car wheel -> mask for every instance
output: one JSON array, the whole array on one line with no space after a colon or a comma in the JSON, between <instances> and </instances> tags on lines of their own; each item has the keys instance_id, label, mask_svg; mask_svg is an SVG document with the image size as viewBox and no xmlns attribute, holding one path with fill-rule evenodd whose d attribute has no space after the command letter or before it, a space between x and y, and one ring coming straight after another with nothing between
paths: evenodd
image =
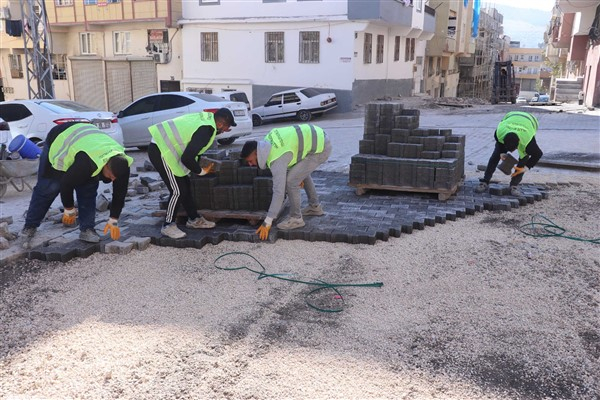
<instances>
[{"instance_id":1,"label":"car wheel","mask_svg":"<svg viewBox=\"0 0 600 400\"><path fill-rule=\"evenodd\" d=\"M260 126L262 124L262 120L259 116L254 114L252 117L253 126Z\"/></svg>"},{"instance_id":2,"label":"car wheel","mask_svg":"<svg viewBox=\"0 0 600 400\"><path fill-rule=\"evenodd\" d=\"M228 138L224 139L217 139L217 142L222 145L228 145L232 144L235 140L237 138Z\"/></svg>"},{"instance_id":3,"label":"car wheel","mask_svg":"<svg viewBox=\"0 0 600 400\"><path fill-rule=\"evenodd\" d=\"M312 116L311 112L307 110L301 110L297 112L297 119L303 122L307 122L311 120Z\"/></svg>"}]
</instances>

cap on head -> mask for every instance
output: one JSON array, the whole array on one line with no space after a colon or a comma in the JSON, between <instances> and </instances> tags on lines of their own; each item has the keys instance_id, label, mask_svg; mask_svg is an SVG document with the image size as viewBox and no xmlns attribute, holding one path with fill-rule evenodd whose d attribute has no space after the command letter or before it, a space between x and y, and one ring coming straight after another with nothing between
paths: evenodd
<instances>
[{"instance_id":1,"label":"cap on head","mask_svg":"<svg viewBox=\"0 0 600 400\"><path fill-rule=\"evenodd\" d=\"M508 132L504 138L504 144L508 150L513 151L518 147L519 142L519 138L517 134L513 132Z\"/></svg>"},{"instance_id":2,"label":"cap on head","mask_svg":"<svg viewBox=\"0 0 600 400\"><path fill-rule=\"evenodd\" d=\"M251 140L245 143L241 151L240 155L240 159L245 159L255 151L257 150L257 141Z\"/></svg>"},{"instance_id":3,"label":"cap on head","mask_svg":"<svg viewBox=\"0 0 600 400\"><path fill-rule=\"evenodd\" d=\"M227 108L223 107L216 111L214 115L215 118L222 118L230 127L234 127L238 125L235 122L234 117L231 111Z\"/></svg>"}]
</instances>

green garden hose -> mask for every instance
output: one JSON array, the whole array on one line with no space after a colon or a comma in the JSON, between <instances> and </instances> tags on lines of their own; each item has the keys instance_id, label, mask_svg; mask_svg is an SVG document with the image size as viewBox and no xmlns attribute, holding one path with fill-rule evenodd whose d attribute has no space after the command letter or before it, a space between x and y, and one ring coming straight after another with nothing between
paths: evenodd
<instances>
[{"instance_id":1,"label":"green garden hose","mask_svg":"<svg viewBox=\"0 0 600 400\"><path fill-rule=\"evenodd\" d=\"M566 229L559 226L543 215L539 214L533 215L530 223L520 226L519 230L526 235L539 238L546 237L558 237L578 241L600 244L600 238L592 239L588 239L565 235Z\"/></svg>"}]
</instances>

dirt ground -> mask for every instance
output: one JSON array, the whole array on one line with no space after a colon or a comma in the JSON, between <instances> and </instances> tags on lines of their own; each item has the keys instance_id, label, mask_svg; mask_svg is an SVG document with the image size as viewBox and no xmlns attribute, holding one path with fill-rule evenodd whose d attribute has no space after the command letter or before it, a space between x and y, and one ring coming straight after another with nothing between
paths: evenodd
<instances>
[{"instance_id":1,"label":"dirt ground","mask_svg":"<svg viewBox=\"0 0 600 400\"><path fill-rule=\"evenodd\" d=\"M275 244L225 243L200 249L150 248L126 256L100 254L62 264L25 261L13 266L14 280L0 291L0 398L11 399L539 399L598 399L600 388L600 256L598 244L558 237L535 238L524 234L520 227L529 223L533 215L542 214L568 231L564 235L576 238L597 238L600 231L600 195L596 178L568 178L580 184L553 188L548 199L508 212L482 212L371 246L278 240ZM256 258L268 272L289 279L343 283L383 282L383 287L345 287L308 294L314 286L258 275L249 271L217 269L244 266L258 271L260 267L249 257L228 252L244 252ZM306 304L343 308L342 312L319 312Z\"/></svg>"}]
</instances>

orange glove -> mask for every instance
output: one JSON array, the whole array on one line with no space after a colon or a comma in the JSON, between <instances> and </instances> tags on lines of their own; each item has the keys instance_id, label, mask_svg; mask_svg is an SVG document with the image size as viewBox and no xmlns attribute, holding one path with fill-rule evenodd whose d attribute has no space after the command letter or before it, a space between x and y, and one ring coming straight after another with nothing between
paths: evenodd
<instances>
[{"instance_id":1,"label":"orange glove","mask_svg":"<svg viewBox=\"0 0 600 400\"><path fill-rule=\"evenodd\" d=\"M256 232L259 236L261 240L267 240L269 235L269 232L271 228L271 226L269 223L268 225L264 222L263 222L260 227L256 230Z\"/></svg>"},{"instance_id":2,"label":"orange glove","mask_svg":"<svg viewBox=\"0 0 600 400\"><path fill-rule=\"evenodd\" d=\"M62 220L63 225L68 226L72 226L76 224L77 212L78 211L74 208L66 209L65 207L63 215Z\"/></svg>"},{"instance_id":3,"label":"orange glove","mask_svg":"<svg viewBox=\"0 0 600 400\"><path fill-rule=\"evenodd\" d=\"M120 237L120 230L118 226L118 220L115 218L110 217L107 223L103 232L105 236L110 230L110 235L112 240L118 240Z\"/></svg>"},{"instance_id":4,"label":"orange glove","mask_svg":"<svg viewBox=\"0 0 600 400\"><path fill-rule=\"evenodd\" d=\"M202 176L215 172L215 163L211 163L207 165L209 166L204 167L199 175Z\"/></svg>"},{"instance_id":5,"label":"orange glove","mask_svg":"<svg viewBox=\"0 0 600 400\"><path fill-rule=\"evenodd\" d=\"M304 187L304 181L301 181L300 185L299 186L302 190Z\"/></svg>"},{"instance_id":6,"label":"orange glove","mask_svg":"<svg viewBox=\"0 0 600 400\"><path fill-rule=\"evenodd\" d=\"M529 171L529 168L526 166L522 167L515 166L514 168L514 172L511 176L511 177L515 177L526 172L527 171Z\"/></svg>"}]
</instances>

